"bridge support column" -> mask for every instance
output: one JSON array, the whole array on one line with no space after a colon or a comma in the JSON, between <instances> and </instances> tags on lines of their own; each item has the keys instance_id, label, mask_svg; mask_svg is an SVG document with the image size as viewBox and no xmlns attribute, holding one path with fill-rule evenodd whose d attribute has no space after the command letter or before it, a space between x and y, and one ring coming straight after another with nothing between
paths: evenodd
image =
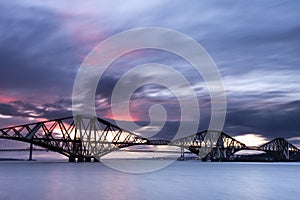
<instances>
[{"instance_id":1,"label":"bridge support column","mask_svg":"<svg viewBox=\"0 0 300 200\"><path fill-rule=\"evenodd\" d=\"M79 156L78 158L78 162L85 162L85 158L83 156Z\"/></svg>"},{"instance_id":2,"label":"bridge support column","mask_svg":"<svg viewBox=\"0 0 300 200\"><path fill-rule=\"evenodd\" d=\"M76 160L75 156L69 156L69 162L76 162Z\"/></svg>"},{"instance_id":3,"label":"bridge support column","mask_svg":"<svg viewBox=\"0 0 300 200\"><path fill-rule=\"evenodd\" d=\"M69 162L92 162L92 157L77 156L72 155L74 156L69 156ZM95 158L94 157L93 162L100 162Z\"/></svg>"},{"instance_id":4,"label":"bridge support column","mask_svg":"<svg viewBox=\"0 0 300 200\"><path fill-rule=\"evenodd\" d=\"M91 157L85 157L85 162L91 162L92 161Z\"/></svg>"},{"instance_id":5,"label":"bridge support column","mask_svg":"<svg viewBox=\"0 0 300 200\"><path fill-rule=\"evenodd\" d=\"M180 155L181 153L180 158L179 160L183 160L181 161L185 160L185 152L183 151L185 151L183 146L179 147L181 148Z\"/></svg>"},{"instance_id":6,"label":"bridge support column","mask_svg":"<svg viewBox=\"0 0 300 200\"><path fill-rule=\"evenodd\" d=\"M30 143L29 156L29 157L28 161L32 161L33 160L32 157L33 145L34 144Z\"/></svg>"}]
</instances>

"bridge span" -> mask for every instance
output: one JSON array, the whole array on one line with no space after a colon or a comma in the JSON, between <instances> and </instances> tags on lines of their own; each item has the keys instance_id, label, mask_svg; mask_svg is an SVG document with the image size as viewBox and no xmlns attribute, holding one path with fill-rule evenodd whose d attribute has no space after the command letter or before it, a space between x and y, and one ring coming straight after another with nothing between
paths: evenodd
<instances>
[{"instance_id":1,"label":"bridge span","mask_svg":"<svg viewBox=\"0 0 300 200\"><path fill-rule=\"evenodd\" d=\"M180 147L181 159L184 159L185 150L189 150L192 153L197 155L201 160L209 160L226 161L230 160L235 153L241 150L260 150L265 152L273 157L275 161L295 161L300 159L300 150L283 138L277 138L259 147L249 147L223 132L207 130L185 137L170 141L164 140L154 140L148 139L137 134L123 129L103 119L96 117L77 115L78 116L62 118L40 122L9 127L0 129L0 139L12 140L25 142L30 144L29 152L29 161L32 157L33 145L39 146L52 151L57 152L68 157L70 162L75 162L75 160L89 162L92 160L99 161L101 157L111 152L127 147L138 145L167 145Z\"/></svg>"}]
</instances>

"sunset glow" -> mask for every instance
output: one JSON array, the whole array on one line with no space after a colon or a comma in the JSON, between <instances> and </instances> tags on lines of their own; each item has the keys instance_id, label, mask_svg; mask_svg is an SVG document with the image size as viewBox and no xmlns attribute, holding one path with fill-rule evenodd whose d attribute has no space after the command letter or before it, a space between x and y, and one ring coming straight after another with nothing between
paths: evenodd
<instances>
[{"instance_id":1,"label":"sunset glow","mask_svg":"<svg viewBox=\"0 0 300 200\"><path fill-rule=\"evenodd\" d=\"M243 143L248 146L259 146L263 144L268 142L268 139L263 137L263 136L256 134L247 134L243 135L235 136L234 138L239 141Z\"/></svg>"}]
</instances>

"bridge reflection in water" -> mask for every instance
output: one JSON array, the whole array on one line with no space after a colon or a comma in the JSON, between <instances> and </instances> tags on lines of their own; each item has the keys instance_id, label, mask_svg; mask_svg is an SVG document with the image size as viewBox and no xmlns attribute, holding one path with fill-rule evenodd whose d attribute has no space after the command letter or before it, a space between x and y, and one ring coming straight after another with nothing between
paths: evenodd
<instances>
[{"instance_id":1,"label":"bridge reflection in water","mask_svg":"<svg viewBox=\"0 0 300 200\"><path fill-rule=\"evenodd\" d=\"M127 147L138 145L167 145L180 147L181 159L184 159L185 150L189 150L192 153L197 155L201 160L210 160L227 161L231 159L235 153L241 150L258 150L263 151L273 157L275 161L295 161L300 159L300 150L283 138L277 138L269 142L258 147L249 147L223 132L208 130L204 131L185 137L170 141L164 140L151 140L129 131L123 129L103 119L96 117L78 115L70 117L10 127L0 129L0 139L12 140L25 142L30 144L29 152L29 161L32 157L33 145L41 147L51 151L57 152L68 157L70 162L84 162L99 161L102 156L117 150Z\"/></svg>"}]
</instances>

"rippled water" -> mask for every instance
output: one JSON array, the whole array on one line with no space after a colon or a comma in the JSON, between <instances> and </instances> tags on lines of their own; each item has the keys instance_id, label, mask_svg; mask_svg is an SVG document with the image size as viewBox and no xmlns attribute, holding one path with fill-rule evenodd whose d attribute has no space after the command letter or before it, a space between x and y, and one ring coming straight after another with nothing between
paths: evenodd
<instances>
[{"instance_id":1,"label":"rippled water","mask_svg":"<svg viewBox=\"0 0 300 200\"><path fill-rule=\"evenodd\" d=\"M135 200L140 199L208 199L228 199L232 200L243 199L299 199L300 195L300 163L204 163L197 161L176 161L175 163L161 170L154 172L142 174L131 174L117 171L109 168L101 164L95 163L35 162L0 162L0 200L13 200L28 199L32 200L49 199L117 199ZM157 160L151 160L151 162L161 162Z\"/></svg>"}]
</instances>

